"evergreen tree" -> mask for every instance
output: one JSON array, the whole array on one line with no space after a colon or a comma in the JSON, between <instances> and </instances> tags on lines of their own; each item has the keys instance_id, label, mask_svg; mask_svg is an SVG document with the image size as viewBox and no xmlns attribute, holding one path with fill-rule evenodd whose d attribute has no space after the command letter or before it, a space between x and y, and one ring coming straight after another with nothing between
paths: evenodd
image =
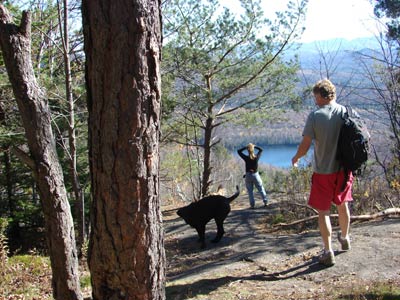
<instances>
[{"instance_id":1,"label":"evergreen tree","mask_svg":"<svg viewBox=\"0 0 400 300\"><path fill-rule=\"evenodd\" d=\"M0 67L2 71L0 75L0 152L0 215L9 219L7 233L11 254L17 249L24 252L32 247L43 247L40 241L44 238L43 233L44 221L39 202L39 198L36 185L31 171L25 162L25 158L24 153L27 149L27 145L22 124L9 79L6 71L2 54L0 54ZM7 8L15 15L21 15L21 12L15 6L7 5Z\"/></svg>"},{"instance_id":2,"label":"evergreen tree","mask_svg":"<svg viewBox=\"0 0 400 300\"><path fill-rule=\"evenodd\" d=\"M77 254L75 248L74 229L69 205L66 193L62 172L56 152L51 124L51 120L45 93L38 84L34 74L31 56L31 18L29 12L23 12L20 25L14 25L12 17L4 6L0 3L0 43L7 71L19 109L30 153L23 155L36 180L45 217L45 225L53 275L52 277L53 295L55 299L82 299L79 283Z\"/></svg>"},{"instance_id":3,"label":"evergreen tree","mask_svg":"<svg viewBox=\"0 0 400 300\"><path fill-rule=\"evenodd\" d=\"M374 12L377 17L380 18L386 17L388 20L386 23L388 28L387 33L388 37L395 40L400 40L400 0L378 0L375 1Z\"/></svg>"},{"instance_id":4,"label":"evergreen tree","mask_svg":"<svg viewBox=\"0 0 400 300\"><path fill-rule=\"evenodd\" d=\"M195 187L198 199L207 194L212 183L213 150L220 141L215 131L218 127L233 121L239 122L245 119L247 123L258 118L266 119L278 108L286 107L296 98L291 93L296 82L297 64L293 61L285 61L285 53L302 31L301 25L305 12L307 0L296 4L289 2L287 10L276 14L276 19L272 21L264 17L259 0L240 0L242 12L239 17L228 9L220 7L217 0L198 1L194 0L173 0L166 2L164 10L164 37L165 41L163 61L163 94L164 116L168 118L167 127L164 131L168 139L186 146L191 160L195 169L191 177L199 175L199 179Z\"/></svg>"},{"instance_id":5,"label":"evergreen tree","mask_svg":"<svg viewBox=\"0 0 400 300\"><path fill-rule=\"evenodd\" d=\"M8 6L17 20L21 19L21 8L30 8L32 19L32 61L35 73L40 84L46 89L51 110L51 119L56 140L57 150L63 168L68 194L76 197L70 197L71 204L74 209L78 232L78 244L82 245L84 236L83 197L82 188L88 186L89 178L88 174L89 170L87 156L87 113L84 95L83 50L83 40L80 20L80 0L71 0L65 5L66 9L62 9L61 3L54 0L35 0L25 1L19 0ZM11 120L19 120L18 111L10 109L6 113L7 123L2 123L3 137L12 142L10 157L11 167L15 168L14 164L19 164L16 158L18 148L26 148L26 141L22 135L16 137L15 132L23 132L11 124ZM32 198L25 196L23 201L29 201L14 206L18 209L25 207L31 207L30 203L38 195L31 191L33 184L28 184L27 188L19 189L15 201L19 202L18 197L26 192L30 194ZM24 208L23 212L26 219L31 214L31 219L42 218L42 214ZM23 187L22 183L16 176L12 182L19 187ZM25 239L14 239L10 236L11 247L16 242L23 242ZM2 90L9 86L7 77L5 78ZM68 26L60 26L65 23L64 19L68 21ZM5 110L10 102L5 101ZM16 219L15 223L25 223ZM67 72L65 66L70 65ZM18 176L24 172L16 172ZM66 11L69 16L64 17ZM11 227L15 222L10 222ZM68 78L64 74L69 74ZM68 36L69 40L65 42ZM17 215L21 215L20 211Z\"/></svg>"}]
</instances>

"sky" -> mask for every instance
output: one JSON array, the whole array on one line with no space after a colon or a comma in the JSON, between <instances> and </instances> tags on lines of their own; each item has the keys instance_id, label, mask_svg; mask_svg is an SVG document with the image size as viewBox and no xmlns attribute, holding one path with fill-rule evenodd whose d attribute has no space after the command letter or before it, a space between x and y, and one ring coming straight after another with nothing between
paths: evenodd
<instances>
[{"instance_id":1,"label":"sky","mask_svg":"<svg viewBox=\"0 0 400 300\"><path fill-rule=\"evenodd\" d=\"M376 22L373 15L373 5L367 0L309 0L305 24L306 28L301 41L306 42L336 38L345 38L349 40L360 37L368 37L376 35L378 31Z\"/></svg>"},{"instance_id":2,"label":"sky","mask_svg":"<svg viewBox=\"0 0 400 300\"><path fill-rule=\"evenodd\" d=\"M376 35L378 31L378 27L373 15L373 6L369 0L309 0L307 10L305 25L306 29L300 41L301 42L308 42L339 38L344 38L350 40L360 37L370 37ZM285 9L288 0L262 0L262 4L264 11L268 17L275 14L266 13ZM220 0L221 5L229 7L235 11L239 3L233 4L235 0Z\"/></svg>"}]
</instances>

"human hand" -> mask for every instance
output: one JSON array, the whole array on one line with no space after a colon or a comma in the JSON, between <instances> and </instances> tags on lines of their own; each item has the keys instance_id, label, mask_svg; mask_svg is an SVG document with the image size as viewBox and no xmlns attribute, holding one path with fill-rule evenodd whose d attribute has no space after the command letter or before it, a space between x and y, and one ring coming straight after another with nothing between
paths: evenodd
<instances>
[{"instance_id":1,"label":"human hand","mask_svg":"<svg viewBox=\"0 0 400 300\"><path fill-rule=\"evenodd\" d=\"M295 155L292 159L292 166L296 168L298 167L298 160L299 160Z\"/></svg>"}]
</instances>

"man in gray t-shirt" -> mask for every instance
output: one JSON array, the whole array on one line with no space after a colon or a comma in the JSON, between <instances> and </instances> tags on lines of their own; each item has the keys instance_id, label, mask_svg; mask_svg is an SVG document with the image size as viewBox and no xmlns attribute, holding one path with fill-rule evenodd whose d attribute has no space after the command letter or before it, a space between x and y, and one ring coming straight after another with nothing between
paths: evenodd
<instances>
[{"instance_id":1,"label":"man in gray t-shirt","mask_svg":"<svg viewBox=\"0 0 400 300\"><path fill-rule=\"evenodd\" d=\"M307 119L303 132L303 138L294 157L292 159L292 164L296 166L300 158L306 154L314 140L314 151L313 172L311 190L308 204L317 210L319 215L319 227L324 246L324 252L319 258L319 262L324 265L329 266L333 265L335 261L334 253L332 247L332 229L329 215L332 202L336 205L338 210L340 230L338 237L342 250L350 250L350 244L349 232L350 222L350 215L347 202L352 201L352 197L351 190L353 177L349 173L349 179L342 192L341 187L346 177L336 158L337 145L340 131L343 121L341 117L346 108L336 102L336 91L335 87L329 80L325 79L316 83L313 89L315 101L319 108L310 113Z\"/></svg>"},{"instance_id":2,"label":"man in gray t-shirt","mask_svg":"<svg viewBox=\"0 0 400 300\"><path fill-rule=\"evenodd\" d=\"M340 128L343 123L341 116L344 109L345 110L344 106L337 104L334 100L328 104L322 106L318 109L310 113L307 119L303 132L303 136L308 136L312 138L315 144L314 153L314 163L313 168L315 173L326 174L338 172L340 167L336 157L337 144L339 136Z\"/></svg>"}]
</instances>

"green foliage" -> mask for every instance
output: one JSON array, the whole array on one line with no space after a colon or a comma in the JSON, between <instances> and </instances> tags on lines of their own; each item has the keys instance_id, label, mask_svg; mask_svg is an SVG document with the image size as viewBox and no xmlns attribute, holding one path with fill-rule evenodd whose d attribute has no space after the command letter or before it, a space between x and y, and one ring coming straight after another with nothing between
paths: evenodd
<instances>
[{"instance_id":1,"label":"green foliage","mask_svg":"<svg viewBox=\"0 0 400 300\"><path fill-rule=\"evenodd\" d=\"M192 152L197 150L193 147L177 146L169 146L165 145L161 154L161 171L160 171L162 180L165 186L168 186L168 193L164 193L163 201L168 201L176 199L181 199L189 201L198 198L198 188L197 183L192 179L197 177L201 174L198 167L199 161L195 159L196 155ZM188 157L192 157L192 159L188 159Z\"/></svg>"},{"instance_id":2,"label":"green foliage","mask_svg":"<svg viewBox=\"0 0 400 300\"><path fill-rule=\"evenodd\" d=\"M165 105L164 131L168 140L199 149L205 153L195 152L195 156L188 156L188 160L197 160L202 177L197 185L207 184L214 163L208 153L212 152L219 141L215 129L222 124L231 122L252 123L259 122L260 116L271 117L271 109L284 106L296 99L291 93L296 83L297 61L284 61L283 55L289 45L301 31L300 25L307 1L302 1L296 5L289 3L286 12L278 13L276 20L265 19L259 0L241 0L242 14L238 16L226 8L221 8L216 0L201 1L187 0L174 0L166 3L164 10L164 57L162 71L164 88L162 101Z\"/></svg>"},{"instance_id":3,"label":"green foliage","mask_svg":"<svg viewBox=\"0 0 400 300\"><path fill-rule=\"evenodd\" d=\"M2 99L0 106L0 161L0 216L6 216L11 220L7 233L12 251L18 249L24 251L28 249L26 241L30 240L32 247L36 245L42 245L43 231L43 217L38 192L31 172L15 154L14 149L19 148L29 155L28 149L16 102L6 73L2 72L0 76L0 95ZM63 47L59 30L57 4L55 0L35 1L14 1L8 6L11 10L17 24L21 17L22 9L29 9L32 17L32 61L38 83L46 92L52 116L52 124L59 157L63 169L67 192L72 196L72 186L69 174L69 148L68 141L69 121L69 108L66 100L65 85L64 62L62 52ZM80 9L78 1L69 0L70 48L72 79L72 85L75 109L75 127L77 155L77 172L80 176L81 184L85 189L87 200L89 196L89 170L87 140L87 115L86 104L84 95L85 87L84 83L82 34L79 25L75 25L76 17L80 21ZM0 54L1 67L4 69L2 58ZM75 203L73 200L70 206L74 207ZM89 206L89 201L87 201L87 211Z\"/></svg>"},{"instance_id":4,"label":"green foliage","mask_svg":"<svg viewBox=\"0 0 400 300\"><path fill-rule=\"evenodd\" d=\"M379 18L383 18L385 17L390 20L387 21L388 31L387 33L388 37L394 40L398 40L400 37L400 23L399 19L400 15L400 0L377 0L374 5L375 5L374 10L375 15Z\"/></svg>"},{"instance_id":5,"label":"green foliage","mask_svg":"<svg viewBox=\"0 0 400 300\"><path fill-rule=\"evenodd\" d=\"M278 170L273 170L269 172L269 174L264 181L266 185L268 190L272 192L282 192L286 191L286 184L287 184L286 180L287 176L287 172L277 169Z\"/></svg>"},{"instance_id":6,"label":"green foliage","mask_svg":"<svg viewBox=\"0 0 400 300\"><path fill-rule=\"evenodd\" d=\"M11 251L21 247L20 242L21 225L25 228L32 227L42 226L43 222L43 216L40 212L41 208L33 196L37 193L33 191L34 187L33 178L31 172L27 167L14 153L14 149L18 148L26 151L26 143L24 131L22 127L20 118L17 112L17 107L11 87L6 74L2 73L0 76L1 89L0 87L0 95L3 101L0 104L1 117L0 118L0 158L1 162L0 175L0 215L8 218L9 222L7 230L4 234L7 235Z\"/></svg>"},{"instance_id":7,"label":"green foliage","mask_svg":"<svg viewBox=\"0 0 400 300\"><path fill-rule=\"evenodd\" d=\"M4 218L0 218L0 269L3 270L5 269L5 265L8 261L8 252L7 239L4 233L8 225L8 220ZM3 274L0 270L0 279L2 279Z\"/></svg>"},{"instance_id":8,"label":"green foliage","mask_svg":"<svg viewBox=\"0 0 400 300\"><path fill-rule=\"evenodd\" d=\"M175 0L170 2L164 9L166 43L164 47L163 76L163 83L167 83L168 88L164 93L165 102L170 106L176 99L175 106L182 110L205 111L211 107L217 109L224 105L244 107L255 110L273 106L272 103L289 103L281 100L283 93L287 99L295 99L289 94L296 82L295 73L298 64L294 61L283 61L278 54L283 51L289 34L295 36L299 33L293 30L294 22L301 18L305 3L301 3L298 7L290 6L287 12L278 14L279 19L274 22L264 18L262 10L258 1L241 1L244 12L239 18L225 7L219 15L220 8L217 1L202 1ZM265 36L260 36L259 32L265 32Z\"/></svg>"},{"instance_id":9,"label":"green foliage","mask_svg":"<svg viewBox=\"0 0 400 300\"><path fill-rule=\"evenodd\" d=\"M89 275L84 275L80 277L80 285L82 289L86 289L91 287L91 276Z\"/></svg>"},{"instance_id":10,"label":"green foliage","mask_svg":"<svg viewBox=\"0 0 400 300\"><path fill-rule=\"evenodd\" d=\"M311 166L302 167L288 169L272 168L274 167L265 168L261 173L262 178L265 186L268 191L274 193L283 193L293 200L300 200L295 197L300 197L302 198L305 193L307 193L310 187L310 179L312 174L312 170Z\"/></svg>"},{"instance_id":11,"label":"green foliage","mask_svg":"<svg viewBox=\"0 0 400 300\"><path fill-rule=\"evenodd\" d=\"M187 172L190 166L189 167L190 162L185 159L185 152L191 150L184 147L178 147L174 149L171 149L164 154L162 160L163 164L162 164L164 168L168 170L169 174L171 174L174 179L179 182L186 180ZM194 165L196 161L192 161L192 168Z\"/></svg>"},{"instance_id":12,"label":"green foliage","mask_svg":"<svg viewBox=\"0 0 400 300\"><path fill-rule=\"evenodd\" d=\"M0 218L0 235L5 233L5 231L8 225L8 220L5 218Z\"/></svg>"},{"instance_id":13,"label":"green foliage","mask_svg":"<svg viewBox=\"0 0 400 300\"><path fill-rule=\"evenodd\" d=\"M286 222L286 218L285 217L282 213L278 213L278 214L273 215L271 222L272 226L273 225L281 223L285 223Z\"/></svg>"},{"instance_id":14,"label":"green foliage","mask_svg":"<svg viewBox=\"0 0 400 300\"><path fill-rule=\"evenodd\" d=\"M35 255L15 255L17 256L12 256L10 259L10 264L20 264L24 266L25 267L29 267L30 270L33 275L37 275L42 273L44 269L48 268L50 265L50 261L48 257L46 257Z\"/></svg>"},{"instance_id":15,"label":"green foliage","mask_svg":"<svg viewBox=\"0 0 400 300\"><path fill-rule=\"evenodd\" d=\"M25 139L24 130L22 127L21 121L17 112L17 105L14 101L14 97L13 92L6 73L2 73L0 76L0 97L2 100L0 103L0 149L6 149L12 145L17 146L25 143ZM4 62L0 63L0 67L5 69Z\"/></svg>"}]
</instances>

